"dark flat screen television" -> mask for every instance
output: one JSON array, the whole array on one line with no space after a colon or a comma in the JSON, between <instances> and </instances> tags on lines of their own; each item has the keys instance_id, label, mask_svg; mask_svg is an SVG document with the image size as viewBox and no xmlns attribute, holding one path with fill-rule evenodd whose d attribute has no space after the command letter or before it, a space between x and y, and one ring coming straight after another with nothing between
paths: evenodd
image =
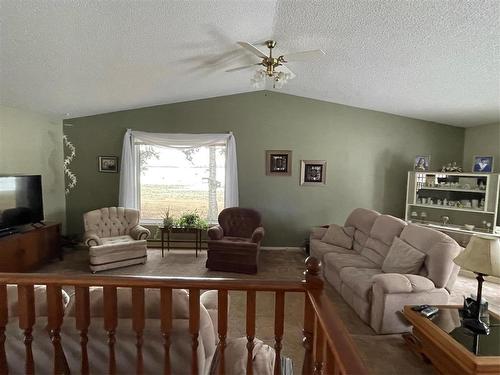
<instances>
[{"instance_id":1,"label":"dark flat screen television","mask_svg":"<svg viewBox=\"0 0 500 375\"><path fill-rule=\"evenodd\" d=\"M12 228L23 225L40 222L44 219L42 191L41 175L28 175L10 176L0 175L0 230L8 228Z\"/></svg>"}]
</instances>

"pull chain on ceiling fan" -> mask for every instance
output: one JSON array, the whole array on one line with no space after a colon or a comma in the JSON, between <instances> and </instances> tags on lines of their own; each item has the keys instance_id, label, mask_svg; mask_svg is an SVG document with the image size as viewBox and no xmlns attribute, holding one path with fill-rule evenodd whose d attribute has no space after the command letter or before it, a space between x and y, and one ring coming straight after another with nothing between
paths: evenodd
<instances>
[{"instance_id":1,"label":"pull chain on ceiling fan","mask_svg":"<svg viewBox=\"0 0 500 375\"><path fill-rule=\"evenodd\" d=\"M257 66L263 66L265 69L258 69L251 80L252 85L257 88L262 88L265 84L266 79L269 79L273 81L273 88L281 88L287 81L296 77L296 74L292 71L284 64L290 61L302 61L317 58L326 55L324 51L320 49L299 52L283 55L276 57L273 56L273 50L276 46L276 41L272 40L265 41L265 44L269 50L269 55L264 54L263 52L253 45L247 42L237 42L240 46L244 48L261 59L261 62L249 65L226 70L226 72L231 72L248 69Z\"/></svg>"}]
</instances>

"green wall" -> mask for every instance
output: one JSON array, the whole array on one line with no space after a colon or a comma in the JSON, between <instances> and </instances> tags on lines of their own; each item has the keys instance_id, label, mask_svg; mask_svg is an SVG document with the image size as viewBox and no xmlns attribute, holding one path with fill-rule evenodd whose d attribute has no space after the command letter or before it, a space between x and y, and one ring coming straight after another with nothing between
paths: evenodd
<instances>
[{"instance_id":1,"label":"green wall","mask_svg":"<svg viewBox=\"0 0 500 375\"><path fill-rule=\"evenodd\" d=\"M464 140L464 129L336 104L272 92L255 92L98 115L67 120L71 125L63 129L77 148L77 156L71 166L78 179L78 185L67 198L67 219L69 233L79 233L82 229L82 213L96 208L116 205L118 201L119 174L97 173L97 155L121 155L123 136L127 128L155 132L191 132L196 133L233 131L236 139L239 171L240 205L258 209L262 214L267 233L264 244L270 246L297 246L302 244L311 226L327 223L342 223L353 208L366 207L403 217L407 175L416 154L432 154L432 166L440 166L452 160L462 163ZM265 175L265 149L293 149L293 173L291 177L269 177ZM299 168L301 159L323 159L328 161L327 185L321 187L299 186Z\"/></svg>"},{"instance_id":2,"label":"green wall","mask_svg":"<svg viewBox=\"0 0 500 375\"><path fill-rule=\"evenodd\" d=\"M0 174L42 174L44 210L46 220L64 223L66 217L65 210L63 163L62 126L62 121L35 113L4 106L0 106Z\"/></svg>"},{"instance_id":3,"label":"green wall","mask_svg":"<svg viewBox=\"0 0 500 375\"><path fill-rule=\"evenodd\" d=\"M494 172L500 172L500 123L498 124L493 124L467 128L465 132L464 151L464 171L472 171L473 159L474 155L494 156Z\"/></svg>"}]
</instances>

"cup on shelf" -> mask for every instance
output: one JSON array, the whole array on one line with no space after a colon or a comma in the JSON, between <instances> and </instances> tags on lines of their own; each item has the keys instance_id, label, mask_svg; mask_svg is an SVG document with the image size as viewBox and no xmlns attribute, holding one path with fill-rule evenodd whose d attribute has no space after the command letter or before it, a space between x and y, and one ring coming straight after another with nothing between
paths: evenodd
<instances>
[{"instance_id":1,"label":"cup on shelf","mask_svg":"<svg viewBox=\"0 0 500 375\"><path fill-rule=\"evenodd\" d=\"M464 224L464 228L467 230L472 231L475 229L475 226L470 224Z\"/></svg>"},{"instance_id":2,"label":"cup on shelf","mask_svg":"<svg viewBox=\"0 0 500 375\"><path fill-rule=\"evenodd\" d=\"M473 209L477 209L479 206L479 200L477 199L472 199L471 202L471 206Z\"/></svg>"}]
</instances>

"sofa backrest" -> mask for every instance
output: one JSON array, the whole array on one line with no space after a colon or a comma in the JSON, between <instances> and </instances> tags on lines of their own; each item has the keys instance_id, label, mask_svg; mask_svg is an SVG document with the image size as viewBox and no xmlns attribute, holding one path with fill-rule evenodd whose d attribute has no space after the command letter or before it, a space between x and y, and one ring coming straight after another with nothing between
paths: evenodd
<instances>
[{"instance_id":1,"label":"sofa backrest","mask_svg":"<svg viewBox=\"0 0 500 375\"><path fill-rule=\"evenodd\" d=\"M399 236L407 224L405 221L390 215L380 215L375 221L372 227L368 238L361 252L361 254L369 259L378 265L382 265L395 237Z\"/></svg>"},{"instance_id":2,"label":"sofa backrest","mask_svg":"<svg viewBox=\"0 0 500 375\"><path fill-rule=\"evenodd\" d=\"M221 211L218 218L218 221L224 232L224 236L241 237L250 238L255 229L261 225L261 216L259 212L253 209L247 208L233 207L231 208L227 208Z\"/></svg>"},{"instance_id":3,"label":"sofa backrest","mask_svg":"<svg viewBox=\"0 0 500 375\"><path fill-rule=\"evenodd\" d=\"M445 288L450 291L456 279L459 269L452 260L461 252L462 248L457 242L447 235L434 229L420 226L413 224L408 224L401 233L400 238L413 247L426 254L424 265L420 274L426 277L433 281L437 288Z\"/></svg>"},{"instance_id":4,"label":"sofa backrest","mask_svg":"<svg viewBox=\"0 0 500 375\"><path fill-rule=\"evenodd\" d=\"M139 220L140 214L138 210L120 207L108 207L91 211L84 214L84 223L85 231L94 231L100 238L120 236L129 234L130 230L139 224Z\"/></svg>"},{"instance_id":5,"label":"sofa backrest","mask_svg":"<svg viewBox=\"0 0 500 375\"><path fill-rule=\"evenodd\" d=\"M375 221L380 215L378 212L371 210L363 208L355 208L348 217L345 222L344 227L354 227L355 229L353 239L353 249L359 252L361 252L368 238L373 225Z\"/></svg>"}]
</instances>

